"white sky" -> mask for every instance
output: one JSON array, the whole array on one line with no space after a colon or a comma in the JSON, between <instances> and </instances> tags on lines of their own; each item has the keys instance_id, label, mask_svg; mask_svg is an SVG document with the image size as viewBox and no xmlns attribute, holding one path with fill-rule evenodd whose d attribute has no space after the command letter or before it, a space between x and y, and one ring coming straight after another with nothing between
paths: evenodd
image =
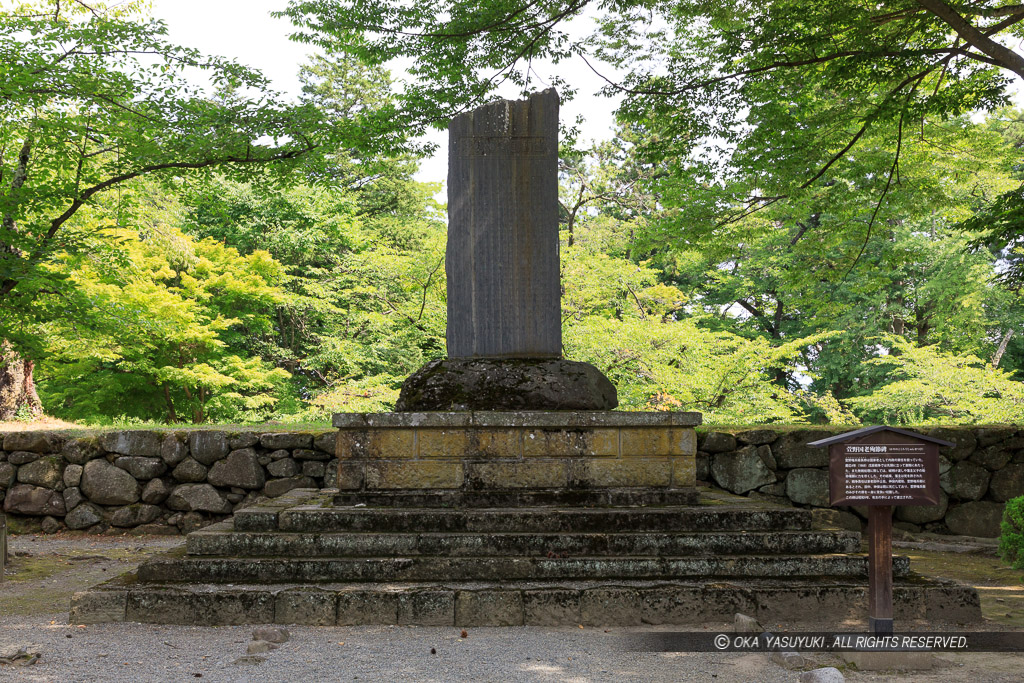
<instances>
[{"instance_id":1,"label":"white sky","mask_svg":"<svg viewBox=\"0 0 1024 683\"><path fill-rule=\"evenodd\" d=\"M296 95L300 88L297 78L298 69L313 48L287 40L292 27L287 20L269 17L271 11L285 9L288 0L152 0L152 16L166 22L170 40L181 45L198 49L203 53L232 58L263 73L277 90ZM611 99L592 96L604 83L581 62L558 65L559 74L579 88L574 101L562 104L561 117L563 122L571 123L578 114L584 114L586 120L582 130L582 141L607 139L611 137L615 104ZM447 133L438 131L428 138L439 145L434 158L423 161L417 178L422 181L439 182L447 176ZM517 92L501 93L514 98Z\"/></svg>"}]
</instances>

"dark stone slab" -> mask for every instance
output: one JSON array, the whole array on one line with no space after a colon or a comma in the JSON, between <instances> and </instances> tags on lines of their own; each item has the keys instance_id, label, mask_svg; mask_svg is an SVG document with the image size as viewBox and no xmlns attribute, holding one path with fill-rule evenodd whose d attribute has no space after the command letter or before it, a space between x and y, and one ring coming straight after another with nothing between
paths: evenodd
<instances>
[{"instance_id":1,"label":"dark stone slab","mask_svg":"<svg viewBox=\"0 0 1024 683\"><path fill-rule=\"evenodd\" d=\"M619 626L646 624L696 624L730 619L736 612L751 613L760 621L807 620L808 615L827 613L837 617L863 620L868 588L862 580L788 578L776 580L642 582L618 579L611 582L573 582L561 587L506 581L494 584L374 584L337 590L337 625L381 625L406 624L472 627L494 624L496 615L480 609L458 612L457 597L468 592L500 596L507 615L517 617L520 593L524 622L529 625L576 627L580 624ZM279 591L277 586L195 586L131 587L116 581L73 595L70 623L87 624L128 621L173 624L303 623L324 624L334 601L330 588ZM893 591L895 618L974 622L981 619L980 601L975 588L919 577L896 581ZM624 634L612 645L627 651L629 634Z\"/></svg>"},{"instance_id":2,"label":"dark stone slab","mask_svg":"<svg viewBox=\"0 0 1024 683\"><path fill-rule=\"evenodd\" d=\"M553 88L521 101L497 101L456 117L449 126L449 224L446 256L447 288L447 344L449 357L559 357L561 353L560 284L558 247L557 146L559 96Z\"/></svg>"},{"instance_id":3,"label":"dark stone slab","mask_svg":"<svg viewBox=\"0 0 1024 683\"><path fill-rule=\"evenodd\" d=\"M558 359L478 359L448 359L432 361L411 376L404 382L396 407L397 412L489 410L610 410L618 405L616 388L600 371L590 364Z\"/></svg>"},{"instance_id":4,"label":"dark stone slab","mask_svg":"<svg viewBox=\"0 0 1024 683\"><path fill-rule=\"evenodd\" d=\"M486 427L527 428L531 427L576 428L695 426L701 424L702 416L699 412L560 411L519 410L515 411L490 411L358 413L338 413L333 415L333 426L342 429L445 427Z\"/></svg>"}]
</instances>

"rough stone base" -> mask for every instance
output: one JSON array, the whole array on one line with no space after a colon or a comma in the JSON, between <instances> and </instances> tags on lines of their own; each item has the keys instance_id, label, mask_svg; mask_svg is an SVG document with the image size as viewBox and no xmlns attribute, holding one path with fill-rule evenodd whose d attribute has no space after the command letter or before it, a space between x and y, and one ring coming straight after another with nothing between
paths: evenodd
<instances>
[{"instance_id":1,"label":"rough stone base","mask_svg":"<svg viewBox=\"0 0 1024 683\"><path fill-rule=\"evenodd\" d=\"M625 626L647 624L689 624L730 620L737 611L753 615L760 621L801 620L826 613L835 618L863 618L867 604L867 587L861 582L811 579L653 582L633 581L562 583L486 582L433 584L321 584L315 587L275 584L226 586L219 584L145 585L120 578L73 596L70 623L85 624L123 621L207 626L246 623L333 625L509 626L514 625L573 626ZM969 587L917 579L897 582L893 592L896 617L902 620L941 619L968 623L981 619L977 593Z\"/></svg>"},{"instance_id":2,"label":"rough stone base","mask_svg":"<svg viewBox=\"0 0 1024 683\"><path fill-rule=\"evenodd\" d=\"M396 405L396 412L495 410L612 410L618 405L616 388L603 374L591 364L560 359L490 359L468 358L435 360L425 365L405 381Z\"/></svg>"},{"instance_id":3,"label":"rough stone base","mask_svg":"<svg viewBox=\"0 0 1024 683\"><path fill-rule=\"evenodd\" d=\"M700 413L594 411L464 411L363 414L335 414L333 424L340 429L335 442L338 467L335 483L347 500L336 504L396 505L400 497L419 500L422 505L596 505L672 504L692 501L657 496L674 489L674 497L695 486L695 425L700 423ZM509 500L506 494L520 492L517 500Z\"/></svg>"}]
</instances>

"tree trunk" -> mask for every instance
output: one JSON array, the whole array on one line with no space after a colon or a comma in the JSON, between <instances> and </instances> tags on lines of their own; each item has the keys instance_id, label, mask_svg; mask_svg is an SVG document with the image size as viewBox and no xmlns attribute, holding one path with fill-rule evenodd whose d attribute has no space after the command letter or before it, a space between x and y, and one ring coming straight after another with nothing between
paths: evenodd
<instances>
[{"instance_id":1,"label":"tree trunk","mask_svg":"<svg viewBox=\"0 0 1024 683\"><path fill-rule=\"evenodd\" d=\"M997 368L1005 352L1009 342L1014 333L1014 329L1009 329L1004 335L996 351L991 360L991 364L993 368Z\"/></svg>"},{"instance_id":2,"label":"tree trunk","mask_svg":"<svg viewBox=\"0 0 1024 683\"><path fill-rule=\"evenodd\" d=\"M26 416L37 417L42 415L42 406L35 387L33 375L34 362L23 358L13 350L7 341L3 341L0 347L2 354L0 361L0 420L9 420Z\"/></svg>"}]
</instances>

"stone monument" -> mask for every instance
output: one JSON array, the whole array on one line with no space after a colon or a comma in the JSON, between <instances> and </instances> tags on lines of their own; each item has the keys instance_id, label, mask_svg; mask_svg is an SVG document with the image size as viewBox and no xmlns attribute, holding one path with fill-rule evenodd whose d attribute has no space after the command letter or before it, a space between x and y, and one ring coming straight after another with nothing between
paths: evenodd
<instances>
[{"instance_id":1,"label":"stone monument","mask_svg":"<svg viewBox=\"0 0 1024 683\"><path fill-rule=\"evenodd\" d=\"M453 626L685 624L730 619L739 609L765 622L827 613L844 619L865 602L864 569L859 534L838 529L813 529L811 511L696 490L697 412L615 412L615 388L595 367L561 359L557 218L557 94L552 89L520 102L497 102L456 118L451 127L448 359L430 363L406 381L396 412L334 414L336 469L327 491L297 489L234 513L234 518L189 534L187 549L149 560L137 571L73 596L70 623L121 621L204 624L283 623L335 625L386 624ZM897 583L893 594L902 613L968 622L982 615L976 591L915 578ZM898 560L897 574L908 572L906 559Z\"/></svg>"},{"instance_id":2,"label":"stone monument","mask_svg":"<svg viewBox=\"0 0 1024 683\"><path fill-rule=\"evenodd\" d=\"M520 101L497 101L456 117L449 126L449 222L446 262L448 285L447 359L430 362L405 382L396 409L400 411L489 410L607 410L617 406L616 388L594 365L562 359L558 222L558 94L552 88Z\"/></svg>"}]
</instances>

